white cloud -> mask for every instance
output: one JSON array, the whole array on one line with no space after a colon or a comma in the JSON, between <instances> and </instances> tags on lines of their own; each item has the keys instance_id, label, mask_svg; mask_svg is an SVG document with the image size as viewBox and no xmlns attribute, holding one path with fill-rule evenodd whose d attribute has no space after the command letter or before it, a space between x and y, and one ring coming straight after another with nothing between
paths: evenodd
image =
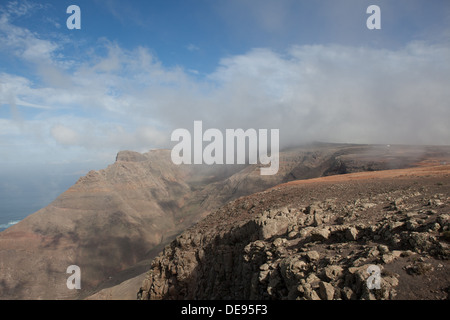
<instances>
[{"instance_id":1,"label":"white cloud","mask_svg":"<svg viewBox=\"0 0 450 320\"><path fill-rule=\"evenodd\" d=\"M53 54L58 48L57 44L49 40L45 40L41 39L26 28L17 27L10 23L9 18L7 14L2 14L0 17L0 40L2 44L2 51L8 50L14 52L15 55L22 58L27 61L40 64L45 63L51 63Z\"/></svg>"},{"instance_id":2,"label":"white cloud","mask_svg":"<svg viewBox=\"0 0 450 320\"><path fill-rule=\"evenodd\" d=\"M193 44L190 44L186 46L186 48L187 50L192 52L197 51L201 50L200 49L199 47Z\"/></svg>"},{"instance_id":3,"label":"white cloud","mask_svg":"<svg viewBox=\"0 0 450 320\"><path fill-rule=\"evenodd\" d=\"M77 145L79 142L80 138L79 136L74 130L63 125L56 125L51 129L51 133L54 139L60 144L69 146L72 145Z\"/></svg>"},{"instance_id":4,"label":"white cloud","mask_svg":"<svg viewBox=\"0 0 450 320\"><path fill-rule=\"evenodd\" d=\"M43 6L42 4L30 3L31 2L24 0L19 1L9 1L4 7L0 7L0 12L3 12L9 16L22 16L26 15L31 11L35 10L38 8L42 8Z\"/></svg>"},{"instance_id":5,"label":"white cloud","mask_svg":"<svg viewBox=\"0 0 450 320\"><path fill-rule=\"evenodd\" d=\"M201 79L193 70L165 67L149 49L139 47L133 50L122 49L118 44L102 40L97 44L108 53L103 57L93 49L86 60L81 60L67 68L62 57L55 57L56 43L43 39L23 28L13 26L4 16L0 16L0 36L18 57L37 66L37 77L26 77L4 72L0 74L0 107L14 104L27 116L22 107L32 107L36 113L23 119L20 125L12 120L2 119L0 157L12 151L4 145L27 145L31 153L40 155L45 160L49 153L54 158L81 160L87 157L104 159L122 149L131 149L141 151L170 145L170 132L177 128L191 129L194 120L203 120L204 127L227 128L279 128L282 146L313 140L338 142L450 144L450 110L448 106L450 81L449 46L415 42L396 50L333 45L294 46L282 53L260 47L239 55L224 57L215 71ZM45 82L37 82L36 78L43 78Z\"/></svg>"},{"instance_id":6,"label":"white cloud","mask_svg":"<svg viewBox=\"0 0 450 320\"><path fill-rule=\"evenodd\" d=\"M51 94L51 89L36 89L32 87L32 82L24 77L17 76L4 73L0 73L0 104L15 106L22 106L40 109L51 109L50 105L44 105L40 102L51 102L52 95Z\"/></svg>"},{"instance_id":7,"label":"white cloud","mask_svg":"<svg viewBox=\"0 0 450 320\"><path fill-rule=\"evenodd\" d=\"M0 136L2 144L9 144L7 140L8 139L3 138L6 137L10 135L19 135L20 133L20 128L13 121L5 119L0 119Z\"/></svg>"}]
</instances>

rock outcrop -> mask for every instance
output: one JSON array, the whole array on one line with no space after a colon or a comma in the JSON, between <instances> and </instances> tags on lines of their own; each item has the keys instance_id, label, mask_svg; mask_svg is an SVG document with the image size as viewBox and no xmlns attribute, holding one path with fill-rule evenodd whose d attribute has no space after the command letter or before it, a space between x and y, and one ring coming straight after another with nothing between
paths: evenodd
<instances>
[{"instance_id":1,"label":"rock outcrop","mask_svg":"<svg viewBox=\"0 0 450 320\"><path fill-rule=\"evenodd\" d=\"M355 174L300 181L279 186L266 191L232 201L180 235L154 260L138 294L141 299L307 299L318 300L345 299L448 299L450 286L449 267L449 250L450 166ZM380 270L380 285L370 288L368 279Z\"/></svg>"}]
</instances>

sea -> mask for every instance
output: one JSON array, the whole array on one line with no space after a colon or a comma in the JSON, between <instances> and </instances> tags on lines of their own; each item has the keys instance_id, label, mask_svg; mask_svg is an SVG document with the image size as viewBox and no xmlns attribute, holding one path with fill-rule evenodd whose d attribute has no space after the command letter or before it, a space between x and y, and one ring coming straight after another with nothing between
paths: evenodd
<instances>
[{"instance_id":1,"label":"sea","mask_svg":"<svg viewBox=\"0 0 450 320\"><path fill-rule=\"evenodd\" d=\"M80 177L88 171L66 166L52 166L30 167L11 170L0 169L0 232L18 223L29 215L45 207L49 204L76 182Z\"/></svg>"},{"instance_id":2,"label":"sea","mask_svg":"<svg viewBox=\"0 0 450 320\"><path fill-rule=\"evenodd\" d=\"M46 205L38 205L32 202L28 203L24 203L23 200L7 198L0 199L1 204L0 219L0 232L6 229L19 222L30 214L37 211Z\"/></svg>"}]
</instances>

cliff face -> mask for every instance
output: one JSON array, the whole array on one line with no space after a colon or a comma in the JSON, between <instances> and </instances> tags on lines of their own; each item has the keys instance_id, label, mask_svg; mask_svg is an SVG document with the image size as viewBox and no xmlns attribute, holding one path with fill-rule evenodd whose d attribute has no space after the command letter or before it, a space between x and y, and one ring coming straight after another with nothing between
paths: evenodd
<instances>
[{"instance_id":1,"label":"cliff face","mask_svg":"<svg viewBox=\"0 0 450 320\"><path fill-rule=\"evenodd\" d=\"M143 273L148 269L145 261L152 258L177 235L223 205L240 197L264 190L283 182L332 174L366 170L373 170L414 165L432 155L449 155L448 150L440 148L391 147L379 146L330 145L323 144L289 150L280 154L280 170L276 176L260 176L258 165L244 166L175 166L170 159L170 150L155 150L142 154L128 151L118 153L115 163L102 170L90 172L48 206L31 215L19 223L0 233L0 299L70 299L84 297L96 291L97 286L111 279L115 281L112 285ZM68 290L66 286L66 268L73 263L81 268L82 290ZM118 274L121 278L115 279Z\"/></svg>"},{"instance_id":2,"label":"cliff face","mask_svg":"<svg viewBox=\"0 0 450 320\"><path fill-rule=\"evenodd\" d=\"M185 182L188 172L185 168L172 165L166 161L168 150L161 150L142 154L127 152L120 152L114 164L103 170L90 172L48 206L33 214L0 234L1 283L0 288L0 296L4 298L27 298L40 299L67 298L76 296L80 291L67 289L66 280L69 275L65 273L67 267L73 264L78 265L82 272L82 289L92 287L117 272L140 261L149 250L182 230L194 221L190 215L181 216L179 210L181 205L179 201L192 190Z\"/></svg>"},{"instance_id":3,"label":"cliff face","mask_svg":"<svg viewBox=\"0 0 450 320\"><path fill-rule=\"evenodd\" d=\"M450 196L450 166L355 174L293 182L259 193L232 201L177 237L153 262L138 294L143 299L396 299L447 299L450 287L449 258ZM368 269L373 264L381 269L380 289L369 290L367 285Z\"/></svg>"}]
</instances>

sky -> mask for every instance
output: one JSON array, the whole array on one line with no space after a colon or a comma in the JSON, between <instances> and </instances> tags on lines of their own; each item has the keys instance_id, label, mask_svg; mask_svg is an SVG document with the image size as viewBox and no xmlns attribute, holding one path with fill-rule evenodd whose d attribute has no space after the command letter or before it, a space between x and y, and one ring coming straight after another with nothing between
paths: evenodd
<instances>
[{"instance_id":1,"label":"sky","mask_svg":"<svg viewBox=\"0 0 450 320\"><path fill-rule=\"evenodd\" d=\"M100 0L16 1L0 0L0 189L7 191L14 176L24 175L24 168L54 173L48 182L61 188L61 167L72 180L91 169L101 169L114 162L117 152L122 150L148 151L152 148L171 148L170 133L177 128L192 130L194 120L202 120L204 128L280 129L280 147L285 147L313 141L396 144L450 144L450 2L446 0L318 0L190 0L138 1ZM365 24L370 15L366 11L370 5L378 5L381 11L381 30L369 30ZM66 23L70 15L65 11L73 3L81 9L81 29L68 29Z\"/></svg>"}]
</instances>

